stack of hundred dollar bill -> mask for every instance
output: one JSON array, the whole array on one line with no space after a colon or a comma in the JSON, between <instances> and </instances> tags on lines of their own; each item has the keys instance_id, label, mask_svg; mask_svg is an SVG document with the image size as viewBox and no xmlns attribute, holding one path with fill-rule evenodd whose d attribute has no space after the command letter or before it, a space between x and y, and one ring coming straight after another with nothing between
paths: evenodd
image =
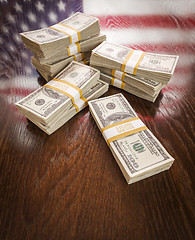
<instances>
[{"instance_id":1,"label":"stack of hundred dollar bill","mask_svg":"<svg viewBox=\"0 0 195 240\"><path fill-rule=\"evenodd\" d=\"M48 81L50 80L64 68L73 60L78 61L83 61L83 63L88 64L91 53L92 48L93 49L106 39L106 36L100 33L100 27L98 18L78 12L70 17L56 24L49 27L33 31L25 32L20 34L23 41L25 45L34 55L31 59L32 63L40 74Z\"/></svg>"},{"instance_id":2,"label":"stack of hundred dollar bill","mask_svg":"<svg viewBox=\"0 0 195 240\"><path fill-rule=\"evenodd\" d=\"M121 45L116 44L105 41L91 51L92 53L90 61L90 65L100 70L101 72L101 79L113 86L126 90L126 91L144 99L154 102L159 94L162 88L167 84L171 77L175 69L178 60L178 56L172 55L166 55L150 53L143 52L138 50L134 50Z\"/></svg>"},{"instance_id":3,"label":"stack of hundred dollar bill","mask_svg":"<svg viewBox=\"0 0 195 240\"><path fill-rule=\"evenodd\" d=\"M138 181L170 168L174 160L161 144L152 133L139 118L129 103L121 93L90 101L89 106L90 111L97 125L109 147L122 172L128 184Z\"/></svg>"},{"instance_id":4,"label":"stack of hundred dollar bill","mask_svg":"<svg viewBox=\"0 0 195 240\"><path fill-rule=\"evenodd\" d=\"M108 84L100 80L99 81L100 74L99 70L93 68L75 61L73 61L53 79L46 84L30 94L16 103L16 106L21 113L22 113L30 120L45 132L48 134L51 134L59 128L77 113L88 105L88 100L96 99L105 93L108 89Z\"/></svg>"}]
</instances>

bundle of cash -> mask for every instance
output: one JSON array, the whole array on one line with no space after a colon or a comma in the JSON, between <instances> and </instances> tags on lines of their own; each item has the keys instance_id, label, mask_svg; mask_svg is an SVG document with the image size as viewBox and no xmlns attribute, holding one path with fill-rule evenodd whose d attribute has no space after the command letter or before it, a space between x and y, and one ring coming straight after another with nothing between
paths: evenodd
<instances>
[{"instance_id":1,"label":"bundle of cash","mask_svg":"<svg viewBox=\"0 0 195 240\"><path fill-rule=\"evenodd\" d=\"M100 34L98 35L93 37L76 45L76 48L74 48L75 43L66 48L63 49L67 51L67 52L61 52L60 54L54 55L47 59L40 58L33 56L31 57L31 61L33 65L46 81L49 81L72 61L74 60L79 62L84 61L85 64L88 63L89 59L91 55L91 50L93 49L101 43L106 39L106 35ZM69 54L66 53L68 53L69 50Z\"/></svg>"},{"instance_id":2,"label":"bundle of cash","mask_svg":"<svg viewBox=\"0 0 195 240\"><path fill-rule=\"evenodd\" d=\"M40 62L40 59L39 59L34 56L31 57L31 61L33 65L46 81L48 81L52 79L63 69L74 60L80 62L84 61L83 63L87 65L91 55L91 52L86 52L84 53L78 53L74 55L64 59L58 61L51 64L43 63Z\"/></svg>"},{"instance_id":3,"label":"bundle of cash","mask_svg":"<svg viewBox=\"0 0 195 240\"><path fill-rule=\"evenodd\" d=\"M63 125L67 122L74 116L88 105L88 101L91 100L96 99L101 96L106 92L108 91L108 89L109 85L106 83L100 80L97 80L94 84L82 97L78 99L72 107L65 111L60 112L49 124L43 124L37 121L33 117L29 117L28 115L28 119L36 125L42 130L49 135L53 133ZM80 109L77 111L76 105ZM25 112L22 112L21 110L21 112L25 114Z\"/></svg>"},{"instance_id":4,"label":"bundle of cash","mask_svg":"<svg viewBox=\"0 0 195 240\"><path fill-rule=\"evenodd\" d=\"M49 73L48 73L45 71L43 71L39 69L36 70L39 72L39 73L47 82L53 79L56 75L56 74L60 72L62 70L60 70L57 72L53 74ZM89 65L89 63L90 59L88 58L86 58L86 59L78 61L79 63L83 63L84 64ZM67 66L66 64L65 68Z\"/></svg>"},{"instance_id":5,"label":"bundle of cash","mask_svg":"<svg viewBox=\"0 0 195 240\"><path fill-rule=\"evenodd\" d=\"M101 79L110 85L114 86L120 89L122 89L136 96L152 102L154 102L159 94L164 85L162 85L160 89L159 89L155 92L152 94L148 93L145 91L139 89L130 84L126 83L123 81L117 78L110 76L111 75L101 73L100 76Z\"/></svg>"},{"instance_id":6,"label":"bundle of cash","mask_svg":"<svg viewBox=\"0 0 195 240\"><path fill-rule=\"evenodd\" d=\"M92 55L90 61L91 65L98 66L119 71L130 74L135 75L139 77L162 83L167 84L171 77L175 69L178 60L178 56L172 55L166 55L150 53L143 52L138 50L134 50L118 44L110 43L106 41L102 43L92 51Z\"/></svg>"},{"instance_id":7,"label":"bundle of cash","mask_svg":"<svg viewBox=\"0 0 195 240\"><path fill-rule=\"evenodd\" d=\"M60 53L56 53L47 58L41 58L35 55L36 58L38 58L41 64L52 64L56 62L74 55L78 53L84 52L84 53L92 50L104 41L106 40L106 36L105 35L100 33L100 34L94 36L86 40L80 42L74 43L68 46L63 48Z\"/></svg>"},{"instance_id":8,"label":"bundle of cash","mask_svg":"<svg viewBox=\"0 0 195 240\"><path fill-rule=\"evenodd\" d=\"M118 70L101 67L90 64L93 67L99 70L103 74L105 74L111 77L118 79L124 83L122 84L125 84L129 86L131 86L139 91L142 91L149 95L153 97L158 94L161 89L162 89L164 85L161 83L157 82L144 78L138 77L134 75L119 71ZM134 94L134 95L138 96L135 94ZM113 85L112 83L111 85Z\"/></svg>"},{"instance_id":9,"label":"bundle of cash","mask_svg":"<svg viewBox=\"0 0 195 240\"><path fill-rule=\"evenodd\" d=\"M79 12L78 12L70 17L58 23L47 28L26 32L20 34L23 41L26 47L31 50L34 55L40 58L48 58L54 55L59 54L64 51L64 49L70 45L77 42L82 41L100 33L99 19Z\"/></svg>"},{"instance_id":10,"label":"bundle of cash","mask_svg":"<svg viewBox=\"0 0 195 240\"><path fill-rule=\"evenodd\" d=\"M70 107L75 106L78 113L79 108L76 103L97 81L100 77L100 71L89 66L73 61L53 79L46 84L27 96L16 103L16 107L28 118L32 118L33 120L42 124L47 125L61 113L69 109Z\"/></svg>"},{"instance_id":11,"label":"bundle of cash","mask_svg":"<svg viewBox=\"0 0 195 240\"><path fill-rule=\"evenodd\" d=\"M72 16L50 27L29 32L25 32L20 34L26 47L31 50L34 55L31 59L33 65L37 70L43 77L47 82L53 78L73 60L87 63L89 59L91 54L91 50L98 46L101 43L106 40L106 36L100 32L99 20L95 17L86 15L82 13L77 12Z\"/></svg>"},{"instance_id":12,"label":"bundle of cash","mask_svg":"<svg viewBox=\"0 0 195 240\"><path fill-rule=\"evenodd\" d=\"M90 101L89 106L90 111L97 125L108 145L124 176L128 184L141 180L161 172L170 168L174 160L157 139L139 118L129 103L121 93L115 95Z\"/></svg>"}]
</instances>

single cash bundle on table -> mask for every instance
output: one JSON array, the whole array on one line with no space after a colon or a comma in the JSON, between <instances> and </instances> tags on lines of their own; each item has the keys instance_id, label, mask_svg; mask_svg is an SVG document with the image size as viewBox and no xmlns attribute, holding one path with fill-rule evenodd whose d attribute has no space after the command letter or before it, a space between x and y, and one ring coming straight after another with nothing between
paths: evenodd
<instances>
[{"instance_id":1,"label":"single cash bundle on table","mask_svg":"<svg viewBox=\"0 0 195 240\"><path fill-rule=\"evenodd\" d=\"M91 54L91 50L96 47L106 39L106 36L100 33L99 19L79 12L78 12L70 17L56 24L46 28L33 31L25 32L20 34L23 41L25 45L34 55L31 59L32 63L40 74L48 81L52 79L56 75L72 61L82 61L86 64L88 63Z\"/></svg>"},{"instance_id":2,"label":"single cash bundle on table","mask_svg":"<svg viewBox=\"0 0 195 240\"><path fill-rule=\"evenodd\" d=\"M22 113L30 120L45 132L49 135L58 129L78 112L80 111L88 105L88 100L96 99L105 93L108 89L108 84L99 80L100 74L99 70L93 68L89 66L73 61L53 79L46 84L27 96L16 103L16 106L21 113Z\"/></svg>"},{"instance_id":3,"label":"single cash bundle on table","mask_svg":"<svg viewBox=\"0 0 195 240\"><path fill-rule=\"evenodd\" d=\"M154 102L159 94L162 88L167 84L171 77L175 69L178 60L178 56L172 55L164 55L144 52L136 50L131 49L124 46L105 41L92 50L92 54L90 60L90 65L100 70L101 72L101 79L113 86L123 89L137 96L150 101Z\"/></svg>"},{"instance_id":4,"label":"single cash bundle on table","mask_svg":"<svg viewBox=\"0 0 195 240\"><path fill-rule=\"evenodd\" d=\"M139 118L129 103L121 93L90 101L89 106L90 111L97 125L109 147L122 172L128 184L141 180L161 172L170 168L174 160L152 133Z\"/></svg>"}]
</instances>

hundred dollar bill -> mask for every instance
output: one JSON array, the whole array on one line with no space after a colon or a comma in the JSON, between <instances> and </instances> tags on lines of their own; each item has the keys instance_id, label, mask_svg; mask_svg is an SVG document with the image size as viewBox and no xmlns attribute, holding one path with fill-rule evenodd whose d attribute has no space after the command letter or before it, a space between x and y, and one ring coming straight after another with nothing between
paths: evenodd
<instances>
[{"instance_id":1,"label":"hundred dollar bill","mask_svg":"<svg viewBox=\"0 0 195 240\"><path fill-rule=\"evenodd\" d=\"M53 25L49 27L33 31L25 32L20 34L25 46L33 52L37 53L37 55L40 53L46 54L52 50L51 46L55 52L60 52L60 49L67 46L71 44L88 38L99 33L100 32L99 19L79 12L78 12L73 15L57 24Z\"/></svg>"},{"instance_id":2,"label":"hundred dollar bill","mask_svg":"<svg viewBox=\"0 0 195 240\"><path fill-rule=\"evenodd\" d=\"M49 82L43 86L16 103L16 107L20 110L28 112L28 115L32 117L37 121L44 124L48 124L53 118L61 112L65 111L73 105L94 83L100 76L100 72L97 70L86 65L73 61L61 72L53 79Z\"/></svg>"},{"instance_id":3,"label":"hundred dollar bill","mask_svg":"<svg viewBox=\"0 0 195 240\"><path fill-rule=\"evenodd\" d=\"M66 47L62 46L63 47L59 50L61 51L56 51L56 49L51 47L49 52L48 53L44 52L44 57L40 55L37 55L34 51L35 57L39 58L40 63L42 64L46 63L47 64L51 64L62 59L64 59L71 56L81 52L84 52L91 51L105 40L106 40L106 35L100 33L100 34L93 36L88 39L78 42L72 44ZM60 46L57 47L60 48Z\"/></svg>"},{"instance_id":4,"label":"hundred dollar bill","mask_svg":"<svg viewBox=\"0 0 195 240\"><path fill-rule=\"evenodd\" d=\"M41 129L46 133L49 135L56 131L58 129L67 122L74 116L77 114L77 110L75 106L72 106L71 108L58 114L50 123L46 125L39 122L38 122L27 114L26 117L30 120ZM99 97L109 90L108 89L109 85L106 83L100 80L97 80L93 86L85 93L83 97L76 101L78 102L74 103L78 106L79 106L79 112L87 106L89 100L95 99ZM22 113L26 114L25 112Z\"/></svg>"},{"instance_id":5,"label":"hundred dollar bill","mask_svg":"<svg viewBox=\"0 0 195 240\"><path fill-rule=\"evenodd\" d=\"M105 41L97 47L92 51L92 56L90 62L91 64L107 68L114 69L125 72L159 82L166 83L169 81L175 69L178 60L178 56L173 55L169 55L149 53L131 49L124 46Z\"/></svg>"},{"instance_id":6,"label":"hundred dollar bill","mask_svg":"<svg viewBox=\"0 0 195 240\"><path fill-rule=\"evenodd\" d=\"M110 76L106 74L100 73L100 75L101 79L110 85L114 86L120 89L122 89L136 96L152 102L156 102L155 101L164 85L154 94L150 94L145 92L138 88L134 87L134 86L124 82L121 80L114 77Z\"/></svg>"},{"instance_id":7,"label":"hundred dollar bill","mask_svg":"<svg viewBox=\"0 0 195 240\"><path fill-rule=\"evenodd\" d=\"M60 39L64 39L66 42L64 46L67 46L82 39L86 39L89 35L86 34L82 32L85 29L90 28L91 24L94 28L93 24L96 23L99 29L99 22L98 18L91 16L78 12L76 13L70 17L64 20L59 23L62 27L58 26L58 23L50 27L49 27L42 29L26 32L20 34L21 36L33 41L39 44L43 44L55 41ZM75 41L71 42L70 41L69 35L71 35L71 33L68 34L68 28L71 30L72 27L72 32L74 35L78 35L77 32L78 31L81 33L80 39L76 39L79 38L75 36ZM65 28L63 32L63 25L67 27L66 31L65 32ZM97 33L91 33L93 34L91 35L95 34ZM74 29L77 30L77 31L74 31ZM93 32L93 29L90 30Z\"/></svg>"},{"instance_id":8,"label":"hundred dollar bill","mask_svg":"<svg viewBox=\"0 0 195 240\"><path fill-rule=\"evenodd\" d=\"M111 96L94 100L89 102L89 107L90 111L105 139L124 176L129 184L148 177L170 168L174 160L152 133L139 118L129 103L122 94L117 94Z\"/></svg>"},{"instance_id":9,"label":"hundred dollar bill","mask_svg":"<svg viewBox=\"0 0 195 240\"><path fill-rule=\"evenodd\" d=\"M111 69L94 65L90 64L93 67L99 70L100 70L101 73L109 75L118 79L121 80L127 84L132 86L152 96L154 96L161 90L164 85L161 83L157 82L144 78L138 77L134 75L119 71L115 69Z\"/></svg>"},{"instance_id":10,"label":"hundred dollar bill","mask_svg":"<svg viewBox=\"0 0 195 240\"><path fill-rule=\"evenodd\" d=\"M56 74L60 73L58 72L51 73L43 70L42 70L38 68L36 68L39 73L47 82L53 79L54 77L55 79ZM88 58L84 59L77 62L84 64L89 65L89 62L90 58Z\"/></svg>"},{"instance_id":11,"label":"hundred dollar bill","mask_svg":"<svg viewBox=\"0 0 195 240\"><path fill-rule=\"evenodd\" d=\"M79 62L85 59L89 59L91 54L91 52L81 52L83 53L78 53L74 55L64 59L58 61L51 64L43 63L40 62L40 59L39 59L34 56L31 57L31 61L33 65L37 70L43 77L46 81L48 81L50 80L69 64L74 60Z\"/></svg>"}]
</instances>

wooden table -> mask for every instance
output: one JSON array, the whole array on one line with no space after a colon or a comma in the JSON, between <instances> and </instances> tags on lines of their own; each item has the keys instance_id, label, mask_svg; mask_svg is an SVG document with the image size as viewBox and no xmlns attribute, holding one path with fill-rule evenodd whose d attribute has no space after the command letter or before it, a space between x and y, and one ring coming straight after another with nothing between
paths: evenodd
<instances>
[{"instance_id":1,"label":"wooden table","mask_svg":"<svg viewBox=\"0 0 195 240\"><path fill-rule=\"evenodd\" d=\"M118 166L87 108L78 114L52 135L48 136L16 110L14 103L39 87L45 82L31 65L30 60L30 53L24 47L18 36L18 32L39 28L38 24L45 18L48 25L61 20L73 11L82 10L80 3L76 6L66 2L67 12L63 14L55 5L58 18L51 14L49 21L46 17L47 11L41 11L41 5L36 9L32 7L33 3L25 1L19 3L11 1L0 1L1 13L0 17L1 25L0 48L0 170L0 240L28 239L120 239L124 240L161 239L165 240L182 239L195 239L194 226L195 221L194 212L194 161L195 157L194 122L194 59L195 47L192 37L192 32L195 26L194 18L190 16L183 17L168 16L162 17L161 24L169 20L174 24L172 20L176 18L178 24L172 28L178 31L179 36L186 33L184 42L175 41L165 44L140 44L131 43L132 47L149 51L179 55L180 59L173 77L169 83L162 91L155 103L151 103L123 91L124 95L147 126L176 160L169 170L131 185L127 184ZM111 86L109 90L104 96L122 92ZM52 11L52 6L45 0L44 10ZM101 25L108 23L106 17L101 17ZM35 13L40 21L33 21ZM133 18L137 22L146 20ZM36 6L42 3L35 1ZM40 15L36 14L40 8Z\"/></svg>"}]
</instances>

